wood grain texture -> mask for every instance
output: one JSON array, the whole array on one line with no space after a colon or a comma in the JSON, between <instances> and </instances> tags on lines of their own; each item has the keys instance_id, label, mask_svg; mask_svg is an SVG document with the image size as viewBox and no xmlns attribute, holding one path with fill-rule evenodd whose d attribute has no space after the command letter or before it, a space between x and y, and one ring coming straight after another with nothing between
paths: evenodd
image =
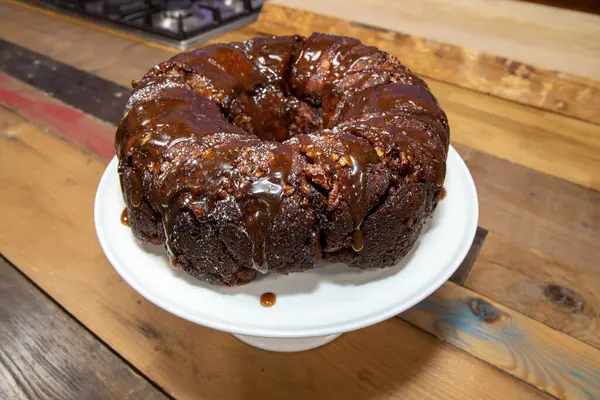
<instances>
[{"instance_id":1,"label":"wood grain texture","mask_svg":"<svg viewBox=\"0 0 600 400\"><path fill-rule=\"evenodd\" d=\"M513 376L527 381L533 385L559 398L578 399L591 399L600 398L600 351L592 348L568 336L553 330L542 324L458 286L449 283L417 306L402 314L402 318L430 332L440 339L453 344L483 360L487 361Z\"/></svg>"},{"instance_id":2,"label":"wood grain texture","mask_svg":"<svg viewBox=\"0 0 600 400\"><path fill-rule=\"evenodd\" d=\"M152 399L166 399L167 397L141 377L55 304L5 260L0 257L0 398L7 399Z\"/></svg>"},{"instance_id":3,"label":"wood grain texture","mask_svg":"<svg viewBox=\"0 0 600 400\"><path fill-rule=\"evenodd\" d=\"M153 47L144 41L137 41L131 35L115 35L112 30L85 22L78 24L75 18L65 17L23 3L3 1L0 4L0 13L3 17L0 27L0 37L47 56L116 83L130 88L132 79L139 79L154 65L164 60L173 50L166 47Z\"/></svg>"},{"instance_id":4,"label":"wood grain texture","mask_svg":"<svg viewBox=\"0 0 600 400\"><path fill-rule=\"evenodd\" d=\"M120 122L127 100L131 94L131 90L115 83L101 78L95 75L73 67L4 40L0 39L0 72L11 76L37 88L51 97L71 105L87 114L116 125Z\"/></svg>"},{"instance_id":5,"label":"wood grain texture","mask_svg":"<svg viewBox=\"0 0 600 400\"><path fill-rule=\"evenodd\" d=\"M0 121L4 122L0 135L0 183L5 190L0 191L0 206L12 212L0 214L0 250L26 274L85 325L156 383L177 398L276 399L303 398L392 399L479 398L502 399L509 397L523 399L543 397L541 393L494 368L396 318L347 335L318 350L290 355L265 352L246 346L229 335L191 324L161 310L144 300L123 282L109 265L97 243L91 213L96 186L104 167L101 162L78 151L63 141L44 133L11 112L0 110ZM30 196L34 187L36 195Z\"/></svg>"},{"instance_id":6,"label":"wood grain texture","mask_svg":"<svg viewBox=\"0 0 600 400\"><path fill-rule=\"evenodd\" d=\"M511 0L484 1L480 0L422 0L417 2L409 0L270 0L274 3L376 26L387 30L400 32L441 42L448 42L460 47L468 48L552 70L563 71L600 81L600 16Z\"/></svg>"},{"instance_id":7,"label":"wood grain texture","mask_svg":"<svg viewBox=\"0 0 600 400\"><path fill-rule=\"evenodd\" d=\"M430 87L447 114L451 128L451 140L455 143L464 145L512 162L589 188L600 189L600 176L597 172L600 168L600 126L569 118L489 96L483 96L476 92L458 89L447 84L430 81Z\"/></svg>"},{"instance_id":8,"label":"wood grain texture","mask_svg":"<svg viewBox=\"0 0 600 400\"><path fill-rule=\"evenodd\" d=\"M511 102L489 96L483 96L477 92L463 89L429 78L428 83L448 115L452 131L453 142L467 145L471 147L537 170L596 189L600 189L600 179L596 171L600 169L600 126L562 117L554 113L519 106ZM268 12L281 14L277 17L259 19L257 26L264 32L277 32L277 34L291 34L300 27L300 33L307 33L315 28L326 32L346 34L363 39L395 54L390 44L394 42L389 38L377 39L377 35L357 27L352 27L350 23L331 18L320 17L315 14L303 13L290 9L280 8ZM591 91L600 103L600 91L596 88ZM599 107L595 106L592 112L597 116Z\"/></svg>"},{"instance_id":9,"label":"wood grain texture","mask_svg":"<svg viewBox=\"0 0 600 400\"><path fill-rule=\"evenodd\" d=\"M70 107L39 90L0 72L0 105L16 110L30 121L59 136L66 138L71 142L106 160L108 160L114 156L114 138L115 126L100 120L77 109Z\"/></svg>"},{"instance_id":10,"label":"wood grain texture","mask_svg":"<svg viewBox=\"0 0 600 400\"><path fill-rule=\"evenodd\" d=\"M493 47L480 51L445 43L448 39L441 41L428 40L419 36L409 35L400 24L391 30L382 29L376 25L366 25L290 8L272 6L265 9L265 14L254 25L259 32L283 34L301 33L307 35L316 31L356 37L393 54L414 71L432 80L450 83L455 86L471 89L528 105L593 122L600 123L600 81L569 74L563 69L553 70L541 68L498 55ZM411 2L411 7L418 7L418 3ZM385 2L391 6L394 2ZM597 36L600 40L600 29ZM373 9L365 5L366 9Z\"/></svg>"},{"instance_id":11,"label":"wood grain texture","mask_svg":"<svg viewBox=\"0 0 600 400\"><path fill-rule=\"evenodd\" d=\"M565 179L590 188L600 189L600 175L596 173L600 168L600 126L566 117L550 112L525 106L441 82L429 79L429 84L447 113L451 124L453 142L471 147L545 173ZM87 71L97 72L104 78L126 85L132 79L137 79L154 64L169 57L172 53L143 46L138 43L65 23L55 19L10 5L0 5L2 12L16 9L15 18L32 18L36 23L22 35L4 25L0 25L0 36L51 57L55 57L61 61ZM293 19L298 25L286 25L281 22L266 24L268 12L259 21L262 34L289 34L293 26L310 29L316 18L314 14L282 15L275 20ZM83 42L77 38L87 35L100 45L93 46L93 56L88 54L81 58L80 51ZM61 32L64 28L70 34L60 42L45 39L50 29ZM255 33L246 35L245 31L238 31L224 36L220 40L240 40L250 37Z\"/></svg>"},{"instance_id":12,"label":"wood grain texture","mask_svg":"<svg viewBox=\"0 0 600 400\"><path fill-rule=\"evenodd\" d=\"M466 286L481 294L523 313L555 329L559 330L600 349L600 288L597 265L592 266L586 271L571 265L563 264L548 256L521 246L514 242L491 232L465 283Z\"/></svg>"},{"instance_id":13,"label":"wood grain texture","mask_svg":"<svg viewBox=\"0 0 600 400\"><path fill-rule=\"evenodd\" d=\"M471 89L528 105L593 122L600 123L600 83L595 80L553 70L537 67L496 55L492 48L481 52L439 41L428 40L421 37L365 25L267 3L256 24L228 33L206 43L240 41L256 36L302 33L307 35L315 31L327 32L357 37L370 44L375 45L397 56L417 73L432 79ZM80 64L87 64L86 55L92 59L99 47L108 54L99 61L99 67L93 72L104 77L105 69L112 63L126 74L133 66L129 65L130 51L135 55L148 55L152 58L162 50L168 54L180 51L125 34L113 35L111 30L45 10L41 13L24 10L22 4L13 8L6 3L5 8L16 17L0 29L1 36L36 50L40 47L58 47L52 57L62 60L69 58ZM21 24L27 24L30 31L47 31L50 25L60 25L61 41L59 47L46 36L34 41L30 40L33 32L26 32L24 37L17 33ZM116 43L110 48L102 46L101 36L108 36ZM131 76L137 79L150 67L162 60L154 59L145 66L145 70ZM126 86L132 78L116 81ZM118 57L115 51L126 51L125 57ZM80 50L83 42L78 37L85 38L86 47ZM72 45L78 49L76 55L72 54ZM118 42L129 42L124 48ZM76 24L65 24L65 20ZM46 14L55 15L49 19Z\"/></svg>"},{"instance_id":14,"label":"wood grain texture","mask_svg":"<svg viewBox=\"0 0 600 400\"><path fill-rule=\"evenodd\" d=\"M468 148L463 146L457 146L458 151L466 162L475 181L480 202L480 224L490 230L534 250L547 255L564 263L579 267L581 273L597 272L597 264L600 258L600 193L554 177L537 172Z\"/></svg>"},{"instance_id":15,"label":"wood grain texture","mask_svg":"<svg viewBox=\"0 0 600 400\"><path fill-rule=\"evenodd\" d=\"M600 282L598 269L600 234L600 193L508 162L462 146L457 147L469 167L477 186L480 203L480 224L489 229L490 234L465 283L467 287L596 347L600 347ZM549 288L557 285L574 294L566 297L581 299L581 304L568 306L552 300L553 296L548 294Z\"/></svg>"}]
</instances>

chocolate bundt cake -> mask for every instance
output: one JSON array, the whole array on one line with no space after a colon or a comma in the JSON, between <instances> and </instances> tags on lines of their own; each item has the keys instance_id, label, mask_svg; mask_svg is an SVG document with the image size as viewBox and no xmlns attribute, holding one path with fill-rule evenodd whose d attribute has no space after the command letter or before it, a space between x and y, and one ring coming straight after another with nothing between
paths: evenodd
<instances>
[{"instance_id":1,"label":"chocolate bundt cake","mask_svg":"<svg viewBox=\"0 0 600 400\"><path fill-rule=\"evenodd\" d=\"M133 233L139 241L165 244L173 265L208 283L227 286L245 284L266 270L284 274L312 269L321 258L359 268L379 268L392 266L413 248L425 220L437 205L444 181L449 132L446 116L424 82L392 56L355 39L315 33L307 38L301 36L258 38L241 43L217 44L180 54L152 68L142 79L133 83L134 89L116 134L116 152L119 162L119 175Z\"/></svg>"}]
</instances>

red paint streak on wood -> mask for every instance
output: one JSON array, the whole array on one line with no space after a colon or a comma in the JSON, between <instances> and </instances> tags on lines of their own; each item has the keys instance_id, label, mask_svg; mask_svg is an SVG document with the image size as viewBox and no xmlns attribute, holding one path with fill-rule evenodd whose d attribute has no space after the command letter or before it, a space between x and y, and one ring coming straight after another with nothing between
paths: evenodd
<instances>
[{"instance_id":1,"label":"red paint streak on wood","mask_svg":"<svg viewBox=\"0 0 600 400\"><path fill-rule=\"evenodd\" d=\"M41 107L44 112L45 113L53 118L53 120L62 122L66 124L78 124L84 117L84 115L76 110L67 106L54 104L50 103L41 104Z\"/></svg>"},{"instance_id":2,"label":"red paint streak on wood","mask_svg":"<svg viewBox=\"0 0 600 400\"><path fill-rule=\"evenodd\" d=\"M70 142L78 146L83 147L97 155L106 161L110 160L114 154L113 144L115 128L114 126L76 109L48 96L43 92L17 80L5 74L0 73L0 103L6 106L35 124L62 136Z\"/></svg>"}]
</instances>

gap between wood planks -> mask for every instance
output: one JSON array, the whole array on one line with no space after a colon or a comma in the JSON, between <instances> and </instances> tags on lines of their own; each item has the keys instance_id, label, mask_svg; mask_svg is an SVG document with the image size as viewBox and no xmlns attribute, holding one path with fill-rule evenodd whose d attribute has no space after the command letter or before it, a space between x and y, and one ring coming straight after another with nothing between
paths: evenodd
<instances>
[{"instance_id":1,"label":"gap between wood planks","mask_svg":"<svg viewBox=\"0 0 600 400\"><path fill-rule=\"evenodd\" d=\"M173 395L194 395L197 380L203 381L207 396L225 391L234 397L261 389L265 380L273 383L269 397L284 397L299 393L310 396L332 394L327 391L332 382L351 399L376 392L394 397L402 386L402 397L445 396L452 392L458 398L473 398L483 395L516 398L535 394L479 362L463 358L465 354L431 341L402 323L391 320L347 335L323 349L287 358L249 348L226 335L187 323L145 302L119 278L106 261L97 243L90 215L96 184L105 166L7 111L3 111L4 130L0 136L0 147L5 155L0 161L12 166L10 175L2 174L8 168L0 168L0 185L11 189L0 192L0 205L14 212L0 216L0 249L31 278L127 359ZM403 315L413 323L507 372L554 395L577 396L594 392L595 372L600 370L598 350L455 285L447 284L426 302ZM250 381L232 381L231 368ZM552 348L556 355L541 352L544 348ZM506 327L517 333L508 335L504 331ZM27 195L35 188L36 196Z\"/></svg>"}]
</instances>

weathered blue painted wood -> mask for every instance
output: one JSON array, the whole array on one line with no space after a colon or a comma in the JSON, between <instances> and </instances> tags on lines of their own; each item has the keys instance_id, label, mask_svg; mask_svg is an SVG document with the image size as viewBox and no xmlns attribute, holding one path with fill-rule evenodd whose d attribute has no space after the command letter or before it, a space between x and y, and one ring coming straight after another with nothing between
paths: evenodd
<instances>
[{"instance_id":1,"label":"weathered blue painted wood","mask_svg":"<svg viewBox=\"0 0 600 400\"><path fill-rule=\"evenodd\" d=\"M482 297L464 288L448 282L434 294L410 310L400 315L401 318L415 325L520 379L525 381L552 395L562 398L577 399L600 399L600 350L588 345L521 314Z\"/></svg>"}]
</instances>

